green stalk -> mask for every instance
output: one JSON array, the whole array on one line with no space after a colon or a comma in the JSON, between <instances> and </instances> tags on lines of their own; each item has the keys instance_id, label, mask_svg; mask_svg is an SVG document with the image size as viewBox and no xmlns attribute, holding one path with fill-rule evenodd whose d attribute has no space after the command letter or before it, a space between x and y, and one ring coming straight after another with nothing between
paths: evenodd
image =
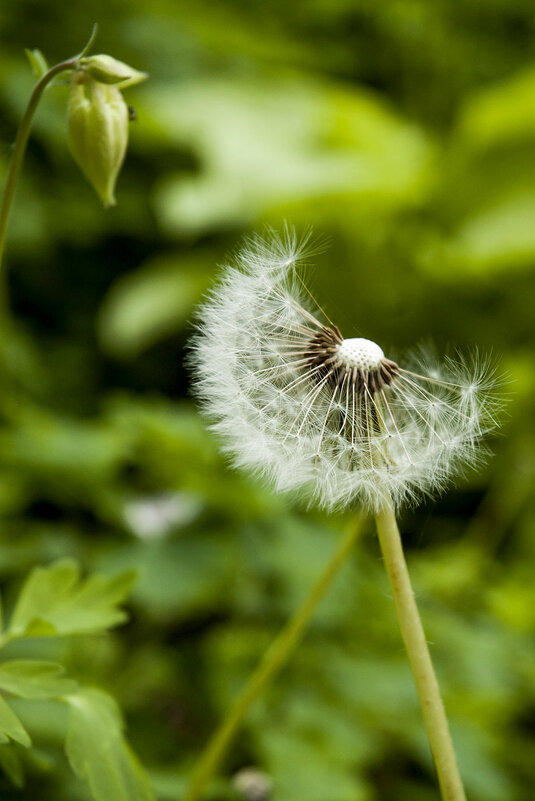
<instances>
[{"instance_id":1,"label":"green stalk","mask_svg":"<svg viewBox=\"0 0 535 801\"><path fill-rule=\"evenodd\" d=\"M63 71L74 69L80 60L87 52L93 43L98 27L95 25L88 42L82 51L74 57L58 64L48 70L35 85L18 129L12 154L8 169L2 200L0 204L0 271L2 264L9 216L18 179L21 169L35 111L44 90L53 78Z\"/></svg>"},{"instance_id":2,"label":"green stalk","mask_svg":"<svg viewBox=\"0 0 535 801\"><path fill-rule=\"evenodd\" d=\"M357 517L335 551L330 561L301 606L281 631L265 653L253 674L225 718L208 743L197 764L187 793L182 801L196 801L200 798L204 788L215 772L229 744L243 720L249 708L273 678L285 664L297 645L318 604L350 552L362 528L362 517Z\"/></svg>"},{"instance_id":3,"label":"green stalk","mask_svg":"<svg viewBox=\"0 0 535 801\"><path fill-rule=\"evenodd\" d=\"M376 517L376 521L380 544L390 584L402 636L413 675L436 768L443 801L466 801L447 720L437 681L415 599L403 551L401 539L393 509L386 506Z\"/></svg>"}]
</instances>

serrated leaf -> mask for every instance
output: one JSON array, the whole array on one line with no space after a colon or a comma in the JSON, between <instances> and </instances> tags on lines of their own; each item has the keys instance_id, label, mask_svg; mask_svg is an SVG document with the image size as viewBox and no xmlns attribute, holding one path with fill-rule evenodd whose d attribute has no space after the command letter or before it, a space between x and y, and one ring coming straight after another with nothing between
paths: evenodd
<instances>
[{"instance_id":1,"label":"serrated leaf","mask_svg":"<svg viewBox=\"0 0 535 801\"><path fill-rule=\"evenodd\" d=\"M69 694L75 692L77 686L76 682L64 676L65 670L61 664L52 662L32 660L11 660L0 664L0 689L27 699L36 699L51 698Z\"/></svg>"},{"instance_id":2,"label":"serrated leaf","mask_svg":"<svg viewBox=\"0 0 535 801\"><path fill-rule=\"evenodd\" d=\"M33 570L22 589L10 622L8 633L9 637L65 635L101 631L125 621L127 615L117 605L123 601L131 589L135 576L133 571L110 577L94 574L83 581L79 581L79 566L71 559L63 559L47 567L40 567Z\"/></svg>"},{"instance_id":3,"label":"serrated leaf","mask_svg":"<svg viewBox=\"0 0 535 801\"><path fill-rule=\"evenodd\" d=\"M27 732L19 719L15 714L11 708L1 696L0 698L0 735L6 738L12 739L26 747L31 747L31 740Z\"/></svg>"},{"instance_id":4,"label":"serrated leaf","mask_svg":"<svg viewBox=\"0 0 535 801\"><path fill-rule=\"evenodd\" d=\"M25 636L32 637L43 637L56 636L57 632L54 626L46 621L39 618L35 618L28 625L25 632Z\"/></svg>"},{"instance_id":5,"label":"serrated leaf","mask_svg":"<svg viewBox=\"0 0 535 801\"><path fill-rule=\"evenodd\" d=\"M41 78L48 70L48 64L42 52L38 49L25 49L25 52L34 73L37 78Z\"/></svg>"},{"instance_id":6,"label":"serrated leaf","mask_svg":"<svg viewBox=\"0 0 535 801\"><path fill-rule=\"evenodd\" d=\"M6 744L0 745L0 767L8 777L14 786L20 788L24 786L24 774L22 761L20 755L13 746Z\"/></svg>"},{"instance_id":7,"label":"serrated leaf","mask_svg":"<svg viewBox=\"0 0 535 801\"><path fill-rule=\"evenodd\" d=\"M66 753L73 770L78 777L87 782L92 795L95 801L153 801L154 796L146 776L123 736L123 725L119 710L113 698L98 689L87 688L68 697L70 713L66 744Z\"/></svg>"}]
</instances>

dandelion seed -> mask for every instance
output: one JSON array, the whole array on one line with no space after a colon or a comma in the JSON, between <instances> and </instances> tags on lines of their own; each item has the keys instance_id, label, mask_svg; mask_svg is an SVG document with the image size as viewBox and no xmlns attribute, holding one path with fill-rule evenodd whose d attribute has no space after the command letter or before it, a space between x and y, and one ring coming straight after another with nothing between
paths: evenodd
<instances>
[{"instance_id":1,"label":"dandelion seed","mask_svg":"<svg viewBox=\"0 0 535 801\"><path fill-rule=\"evenodd\" d=\"M252 239L237 255L236 264L225 269L222 279L200 311L199 332L194 343L192 360L197 374L197 391L218 433L237 465L268 476L280 491L298 490L325 508L340 508L356 501L375 513L388 504L396 506L443 489L447 482L467 466L477 464L484 455L480 438L495 425L495 413L499 405L495 392L496 381L492 367L482 359L448 360L440 366L426 352L418 351L403 364L388 358L378 344L366 338L343 336L339 328L328 319L303 286L297 268L306 255L306 243L300 246L291 231L280 238L273 234Z\"/></svg>"}]
</instances>

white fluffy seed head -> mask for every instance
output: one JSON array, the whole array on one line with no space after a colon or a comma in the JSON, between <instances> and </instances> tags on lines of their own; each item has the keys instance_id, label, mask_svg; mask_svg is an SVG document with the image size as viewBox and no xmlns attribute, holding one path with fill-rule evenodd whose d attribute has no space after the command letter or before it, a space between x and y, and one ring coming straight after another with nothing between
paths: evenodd
<instances>
[{"instance_id":1,"label":"white fluffy seed head","mask_svg":"<svg viewBox=\"0 0 535 801\"><path fill-rule=\"evenodd\" d=\"M287 232L283 238L272 235L251 240L238 254L235 266L225 267L220 281L199 313L198 333L193 343L191 358L196 374L196 390L219 436L237 465L267 476L279 491L294 491L326 508L342 508L354 501L375 512L386 503L398 505L443 489L451 477L482 459L481 437L494 427L499 401L495 395L496 382L492 369L475 357L470 362L448 361L442 366L421 351L401 366L388 359L377 344L364 338L346 338L310 300L295 269L303 256L294 235Z\"/></svg>"},{"instance_id":2,"label":"white fluffy seed head","mask_svg":"<svg viewBox=\"0 0 535 801\"><path fill-rule=\"evenodd\" d=\"M376 343L368 339L362 338L346 338L337 347L337 354L338 358L343 365L351 368L355 368L367 371L373 371L378 369L384 358L384 352Z\"/></svg>"}]
</instances>

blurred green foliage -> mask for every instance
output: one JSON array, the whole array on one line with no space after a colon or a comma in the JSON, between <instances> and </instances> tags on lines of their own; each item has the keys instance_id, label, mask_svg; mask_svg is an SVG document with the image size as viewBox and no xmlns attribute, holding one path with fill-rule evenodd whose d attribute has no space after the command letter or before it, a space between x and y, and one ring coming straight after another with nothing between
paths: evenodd
<instances>
[{"instance_id":1,"label":"blurred green foliage","mask_svg":"<svg viewBox=\"0 0 535 801\"><path fill-rule=\"evenodd\" d=\"M95 20L100 24L98 49L150 73L150 82L128 91L139 120L131 124L129 153L117 187L118 208L104 211L68 155L65 119L67 86L48 89L39 108L13 213L6 261L11 319L0 343L1 374L0 487L0 575L6 607L22 627L32 624L15 603L21 583L34 567L70 557L110 578L132 567L138 571L129 624L104 635L90 625L70 629L59 604L51 624L60 633L85 631L84 636L23 638L5 646L5 659L30 663L53 693L65 678L49 666L60 663L84 690L70 728L68 753L75 771L104 796L106 773L80 759L107 731L115 764L135 773L111 693L125 714L129 741L147 768L160 801L179 799L196 755L275 633L305 594L335 546L347 517L325 518L229 470L191 400L183 360L195 305L243 233L285 221L329 241L309 273L315 294L346 334L370 336L393 355L430 338L440 349L493 351L511 377L509 414L486 472L470 475L442 499L406 513L402 521L410 563L471 801L532 801L535 782L535 624L533 574L535 555L535 433L532 395L535 385L535 18L529 1L317 0L313 3L157 0L96 0L88 6L59 0L21 0L0 9L0 167L4 169L33 80L23 48L40 48L52 64L79 51ZM429 801L438 797L431 762L375 539L370 528L323 603L299 652L250 716L209 796L215 801L238 798L228 779L241 767L255 764L274 778L274 801ZM20 744L28 731L36 748L13 744L0 746L2 799L84 801L88 785L73 778L61 749L67 726L54 701L15 699L5 670L0 672L12 718L0 708L0 727Z\"/></svg>"},{"instance_id":2,"label":"blurred green foliage","mask_svg":"<svg viewBox=\"0 0 535 801\"><path fill-rule=\"evenodd\" d=\"M0 664L0 688L9 698L24 699L18 711L24 721L24 713L29 711L39 715L39 705L24 702L48 699L70 706L64 727L65 749L71 767L80 778L86 780L95 801L109 801L113 798L131 801L152 801L154 797L148 779L138 765L123 737L123 725L114 700L105 692L89 688L79 688L76 682L65 677L63 664L35 659L11 659ZM1 646L30 638L39 639L102 631L125 620L125 612L115 606L127 596L135 575L128 573L109 578L95 574L80 583L78 566L72 560L63 559L43 568L35 568L24 583L7 626L0 639ZM23 756L14 743L30 750L32 741L25 726L10 704L0 697L0 765L15 787L23 787L25 778ZM27 751L26 761L34 760L34 751Z\"/></svg>"}]
</instances>

